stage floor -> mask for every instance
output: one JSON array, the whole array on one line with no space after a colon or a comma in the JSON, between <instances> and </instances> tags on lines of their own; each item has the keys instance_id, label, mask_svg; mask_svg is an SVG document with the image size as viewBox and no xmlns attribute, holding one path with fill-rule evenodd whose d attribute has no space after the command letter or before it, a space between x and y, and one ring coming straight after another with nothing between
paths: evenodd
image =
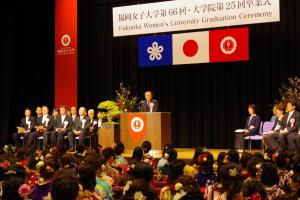
<instances>
[{"instance_id":1,"label":"stage floor","mask_svg":"<svg viewBox=\"0 0 300 200\"><path fill-rule=\"evenodd\" d=\"M178 153L178 159L189 160L191 160L194 154L194 148L176 148L176 149ZM222 152L226 152L230 150L228 149L208 149L208 151L212 153L214 157L214 159L216 159L219 153ZM156 158L161 158L162 154L161 156L162 152L159 150L153 150L149 153ZM128 150L126 150L123 155L127 158L130 158L132 155L132 151ZM253 153L257 152L261 152L261 149L253 149L251 150L245 150L248 152Z\"/></svg>"}]
</instances>

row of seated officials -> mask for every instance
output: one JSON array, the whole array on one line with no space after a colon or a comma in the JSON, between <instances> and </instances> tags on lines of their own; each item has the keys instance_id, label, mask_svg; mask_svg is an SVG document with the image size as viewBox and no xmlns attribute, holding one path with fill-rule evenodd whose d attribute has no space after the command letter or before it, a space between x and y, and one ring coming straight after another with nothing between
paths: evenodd
<instances>
[{"instance_id":1,"label":"row of seated officials","mask_svg":"<svg viewBox=\"0 0 300 200\"><path fill-rule=\"evenodd\" d=\"M63 146L65 142L64 139L66 135L68 140L70 150L74 150L74 142L75 137L79 136L79 145L84 146L84 140L86 136L91 136L92 145L96 146L98 142L97 136L98 130L101 125L102 121L100 118L95 118L95 111L91 108L87 113L84 107L79 108L77 116L77 110L74 106L68 112L65 106L60 106L58 115L58 110L54 109L52 115L49 114L49 110L47 106L43 106L41 107L37 107L36 112L37 116L35 117L31 116L31 110L28 108L25 109L25 117L21 119L20 125L17 132L13 134L13 139L16 146L21 146L21 138L23 141L24 147L27 148L35 144L35 142L38 138L42 136L43 143L42 147L44 151L48 148L49 138L51 142L51 146Z\"/></svg>"},{"instance_id":2,"label":"row of seated officials","mask_svg":"<svg viewBox=\"0 0 300 200\"><path fill-rule=\"evenodd\" d=\"M274 117L271 118L274 119L274 125L271 130L263 134L263 142L266 148L272 150L288 151L295 154L300 154L300 115L298 111L296 111L296 102L290 101L285 105L281 104L275 105L273 109ZM244 149L244 141L245 137L253 135L258 135L260 130L261 122L260 117L256 113L256 107L254 104L250 104L248 107L249 116L246 121L245 127L242 132L236 132L235 137L235 148L241 151L245 150Z\"/></svg>"}]
</instances>

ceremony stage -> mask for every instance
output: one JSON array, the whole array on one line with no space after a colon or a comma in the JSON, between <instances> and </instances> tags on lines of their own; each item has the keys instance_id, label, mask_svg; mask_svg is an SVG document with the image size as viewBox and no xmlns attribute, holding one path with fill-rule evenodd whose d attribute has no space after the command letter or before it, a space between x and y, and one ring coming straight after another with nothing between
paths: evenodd
<instances>
[{"instance_id":1,"label":"ceremony stage","mask_svg":"<svg viewBox=\"0 0 300 200\"><path fill-rule=\"evenodd\" d=\"M190 160L193 158L194 152L194 148L176 148L176 149L178 153L178 159L186 160ZM216 159L217 159L218 154L221 152L227 152L231 149L208 149L209 152L213 154L215 160ZM161 158L162 154L163 153L159 150L152 150L151 153L155 158ZM132 151L126 150L125 151L123 155L127 158L130 158L132 155ZM250 150L245 150L248 152L252 153L261 152L261 149L254 149Z\"/></svg>"}]
</instances>

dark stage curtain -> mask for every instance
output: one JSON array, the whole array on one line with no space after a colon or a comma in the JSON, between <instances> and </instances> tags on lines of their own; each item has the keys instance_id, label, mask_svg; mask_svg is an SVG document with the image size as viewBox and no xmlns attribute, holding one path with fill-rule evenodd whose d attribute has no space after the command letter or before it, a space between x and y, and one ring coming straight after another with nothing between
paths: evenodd
<instances>
[{"instance_id":1,"label":"dark stage curtain","mask_svg":"<svg viewBox=\"0 0 300 200\"><path fill-rule=\"evenodd\" d=\"M272 114L270 105L278 95L278 90L281 82L286 82L288 77L298 75L300 70L300 12L300 0L281 1L281 23L258 24L250 26L250 62L242 62L188 65L165 67L137 68L137 36L112 38L112 7L150 2L148 1L79 0L79 105L90 105L96 107L99 102L115 96L115 91L118 87L119 82L123 81L131 86L138 96L143 97L143 92L148 89L153 90L156 98L160 101L160 107L162 111L171 111L173 118L173 143L179 147L193 147L197 145L201 145L213 148L228 148L234 146L234 129L243 127L247 116L247 104L252 103L257 104L259 114L263 120L269 120Z\"/></svg>"},{"instance_id":2,"label":"dark stage curtain","mask_svg":"<svg viewBox=\"0 0 300 200\"><path fill-rule=\"evenodd\" d=\"M24 115L24 109L28 107L35 111L35 106L43 104L53 107L54 89L54 70L53 66L54 62L53 58L54 36L54 5L52 1L44 0L36 0L32 1L7 1L0 6L0 24L1 28L0 47L0 71L1 76L0 80L1 84L0 113L0 146L12 141L11 134L16 131L16 127Z\"/></svg>"}]
</instances>

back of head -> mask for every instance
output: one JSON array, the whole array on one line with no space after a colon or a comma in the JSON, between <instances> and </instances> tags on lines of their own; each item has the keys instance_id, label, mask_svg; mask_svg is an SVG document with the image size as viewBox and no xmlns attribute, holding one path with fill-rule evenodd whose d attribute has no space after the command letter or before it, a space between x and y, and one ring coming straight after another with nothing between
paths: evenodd
<instances>
[{"instance_id":1,"label":"back of head","mask_svg":"<svg viewBox=\"0 0 300 200\"><path fill-rule=\"evenodd\" d=\"M124 153L125 147L123 143L121 142L116 142L116 144L114 148L114 149L116 155L122 155L120 154Z\"/></svg>"},{"instance_id":2,"label":"back of head","mask_svg":"<svg viewBox=\"0 0 300 200\"><path fill-rule=\"evenodd\" d=\"M168 181L169 183L173 183L176 179L182 175L183 175L183 170L185 166L185 162L181 160L177 160L175 161L171 163L170 162L169 168L169 172Z\"/></svg>"},{"instance_id":3,"label":"back of head","mask_svg":"<svg viewBox=\"0 0 300 200\"><path fill-rule=\"evenodd\" d=\"M124 200L132 200L141 199L154 200L158 200L157 194L155 190L152 188L150 184L143 179L134 179L132 183L127 191L125 191L125 194L119 199ZM136 197L140 197L141 198L138 198Z\"/></svg>"},{"instance_id":4,"label":"back of head","mask_svg":"<svg viewBox=\"0 0 300 200\"><path fill-rule=\"evenodd\" d=\"M240 159L238 151L234 150L236 149L233 149L229 150L227 154L228 156L228 161L231 162L238 164L240 163Z\"/></svg>"},{"instance_id":5,"label":"back of head","mask_svg":"<svg viewBox=\"0 0 300 200\"><path fill-rule=\"evenodd\" d=\"M176 149L172 148L170 148L166 151L165 155L167 155L167 159L169 163L170 163L176 160L177 158L177 153Z\"/></svg>"},{"instance_id":6,"label":"back of head","mask_svg":"<svg viewBox=\"0 0 300 200\"><path fill-rule=\"evenodd\" d=\"M78 177L76 176L74 171L70 169L64 169L66 170L62 170L59 174L58 173L55 177L53 181L52 186L51 194L52 200L74 200L77 198L79 191L79 186Z\"/></svg>"},{"instance_id":7,"label":"back of head","mask_svg":"<svg viewBox=\"0 0 300 200\"><path fill-rule=\"evenodd\" d=\"M150 141L144 141L141 146L142 146L144 153L149 153L150 149L151 151L152 145Z\"/></svg>"},{"instance_id":8,"label":"back of head","mask_svg":"<svg viewBox=\"0 0 300 200\"><path fill-rule=\"evenodd\" d=\"M18 191L19 187L23 184L24 184L25 180L19 177L15 176L11 176L4 182L2 190L3 190L2 199L5 200L22 200L23 198L19 196Z\"/></svg>"},{"instance_id":9,"label":"back of head","mask_svg":"<svg viewBox=\"0 0 300 200\"><path fill-rule=\"evenodd\" d=\"M228 199L233 199L234 196L239 192L242 185L242 180L243 182L241 175L241 170L239 165L234 163L229 163L224 165L220 168L219 175L219 180L222 185L223 190L227 192L227 195Z\"/></svg>"},{"instance_id":10,"label":"back of head","mask_svg":"<svg viewBox=\"0 0 300 200\"><path fill-rule=\"evenodd\" d=\"M177 179L176 184L179 183L181 184L182 188L178 188L179 191L176 192L180 192L180 190L183 190L186 194L186 195L179 199L184 200L191 200L195 199L200 200L204 199L202 194L199 190L199 186L193 177L182 175L184 176L181 176Z\"/></svg>"},{"instance_id":11,"label":"back of head","mask_svg":"<svg viewBox=\"0 0 300 200\"><path fill-rule=\"evenodd\" d=\"M143 151L142 147L135 147L135 148L132 155L132 160L136 160L141 161L143 158Z\"/></svg>"},{"instance_id":12,"label":"back of head","mask_svg":"<svg viewBox=\"0 0 300 200\"><path fill-rule=\"evenodd\" d=\"M136 165L135 166L133 170L133 175L135 179L144 179L149 182L150 182L153 176L153 171L150 165L146 163L141 162Z\"/></svg>"},{"instance_id":13,"label":"back of head","mask_svg":"<svg viewBox=\"0 0 300 200\"><path fill-rule=\"evenodd\" d=\"M247 198L255 199L256 196L258 199L262 199L262 200L266 199L266 191L263 185L260 181L256 180L248 180L246 181L245 181L242 187L242 192L244 197Z\"/></svg>"},{"instance_id":14,"label":"back of head","mask_svg":"<svg viewBox=\"0 0 300 200\"><path fill-rule=\"evenodd\" d=\"M265 186L269 186L270 187L275 185L279 183L279 177L277 173L277 170L276 165L270 162L265 162L263 166L263 168L261 176L261 181Z\"/></svg>"},{"instance_id":15,"label":"back of head","mask_svg":"<svg viewBox=\"0 0 300 200\"><path fill-rule=\"evenodd\" d=\"M78 171L79 171L79 182L82 186L83 190L88 190L93 192L95 188L96 184L96 174L95 167L91 165L86 164L82 164L84 165L81 165Z\"/></svg>"}]
</instances>

